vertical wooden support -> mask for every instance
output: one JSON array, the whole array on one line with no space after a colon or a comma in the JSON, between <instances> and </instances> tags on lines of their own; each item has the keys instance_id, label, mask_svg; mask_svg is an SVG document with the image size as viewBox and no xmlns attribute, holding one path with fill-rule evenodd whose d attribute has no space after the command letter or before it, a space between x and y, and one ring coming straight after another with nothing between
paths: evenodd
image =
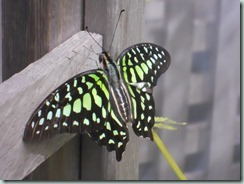
<instances>
[{"instance_id":1,"label":"vertical wooden support","mask_svg":"<svg viewBox=\"0 0 244 184\"><path fill-rule=\"evenodd\" d=\"M109 49L112 39L114 30L117 22L120 11L125 8L125 10L119 22L110 52L114 59L127 47L141 41L144 5L142 0L128 0L120 1L106 0L102 1L90 0L86 1L85 12L85 26L88 26L90 31L98 33L103 36L103 47L107 50ZM138 179L138 161L139 157L138 152L139 148L138 139L130 127L130 140L127 146L121 162L117 162L115 156L115 152L108 153L105 147L99 147L94 143L85 137L82 143L82 164L81 177L85 180L127 180Z\"/></svg>"},{"instance_id":2,"label":"vertical wooden support","mask_svg":"<svg viewBox=\"0 0 244 184\"><path fill-rule=\"evenodd\" d=\"M2 11L0 11L0 84L2 81L2 28L3 30L2 25ZM2 10L2 0L0 0L0 10Z\"/></svg>"},{"instance_id":3,"label":"vertical wooden support","mask_svg":"<svg viewBox=\"0 0 244 184\"><path fill-rule=\"evenodd\" d=\"M208 175L209 180L217 179L221 180L229 179L234 174L230 171L233 160L232 159L235 141L236 140L240 139L240 134L235 134L237 125L241 122L236 121L238 98L240 87L240 44L239 46L240 39L239 34L236 34L240 24L240 15L239 2L230 2L227 0L223 0L220 4L220 18L218 40L218 47L216 67L215 81L219 81L215 85L213 108L213 113L211 130L210 134L211 140L209 143L209 152ZM226 11L229 9L236 9L236 11ZM231 22L231 28L227 21ZM241 169L239 164L239 168L237 171Z\"/></svg>"},{"instance_id":4,"label":"vertical wooden support","mask_svg":"<svg viewBox=\"0 0 244 184\"><path fill-rule=\"evenodd\" d=\"M81 5L82 0L75 0L67 1L63 0L57 1L44 0L40 1L36 0L32 1L29 0L17 1L2 0L3 47L3 80L5 80L15 73L20 71L32 62L36 60L77 32L81 30L81 18L82 10Z\"/></svg>"}]
</instances>

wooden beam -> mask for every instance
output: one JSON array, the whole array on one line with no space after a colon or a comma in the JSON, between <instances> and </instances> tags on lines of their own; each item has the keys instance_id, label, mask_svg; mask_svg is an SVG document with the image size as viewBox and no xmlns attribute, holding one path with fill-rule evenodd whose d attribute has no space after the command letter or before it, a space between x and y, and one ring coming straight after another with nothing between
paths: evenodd
<instances>
[{"instance_id":1,"label":"wooden beam","mask_svg":"<svg viewBox=\"0 0 244 184\"><path fill-rule=\"evenodd\" d=\"M124 49L133 44L141 42L142 38L142 30L144 6L144 2L140 0L126 0L120 1L106 0L100 1L94 0L86 1L85 14L85 26L88 26L90 30L103 35L104 49L109 51L109 49L120 11L125 8L125 10L119 22L110 52L111 56L115 59ZM139 156L138 152L139 148L139 139L134 133L129 125L130 140L126 147L125 153L123 155L122 161L118 162L116 160L114 152L108 153L105 147L99 147L88 139L83 139L82 152L82 168L81 175L83 180L138 180ZM87 156L93 153L92 159Z\"/></svg>"},{"instance_id":2,"label":"wooden beam","mask_svg":"<svg viewBox=\"0 0 244 184\"><path fill-rule=\"evenodd\" d=\"M72 134L59 135L47 141L40 142L39 144L28 144L23 142L22 138L26 122L31 115L33 111L46 96L61 84L76 74L89 69L96 68L96 63L88 58L97 56L84 47L90 48L92 47L95 52L101 52L101 48L97 46L97 45L86 32L79 32L62 44L29 66L0 85L0 133L1 137L0 142L0 178L4 180L17 180L22 179L25 177L50 156L76 135ZM93 37L99 42L101 42L101 36L94 34Z\"/></svg>"}]
</instances>

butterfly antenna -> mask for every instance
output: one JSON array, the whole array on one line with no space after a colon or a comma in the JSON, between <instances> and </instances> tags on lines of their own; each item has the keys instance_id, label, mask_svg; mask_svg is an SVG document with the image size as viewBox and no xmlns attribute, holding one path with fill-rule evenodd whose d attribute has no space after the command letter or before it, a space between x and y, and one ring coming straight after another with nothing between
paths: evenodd
<instances>
[{"instance_id":1,"label":"butterfly antenna","mask_svg":"<svg viewBox=\"0 0 244 184\"><path fill-rule=\"evenodd\" d=\"M88 29L88 26L85 27L87 28L85 28L88 33L90 36L95 42L96 44L97 42L97 45L101 47L104 52L105 50L94 38L91 34Z\"/></svg>"},{"instance_id":2,"label":"butterfly antenna","mask_svg":"<svg viewBox=\"0 0 244 184\"><path fill-rule=\"evenodd\" d=\"M117 23L116 24L113 34L112 39L108 52L110 51L114 38L117 28L121 15L125 10L123 8L120 12Z\"/></svg>"}]
</instances>

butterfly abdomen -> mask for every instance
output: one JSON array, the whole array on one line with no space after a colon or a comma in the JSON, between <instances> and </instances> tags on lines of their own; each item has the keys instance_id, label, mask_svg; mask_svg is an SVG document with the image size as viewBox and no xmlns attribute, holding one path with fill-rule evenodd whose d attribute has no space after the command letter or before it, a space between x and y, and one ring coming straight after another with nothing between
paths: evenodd
<instances>
[{"instance_id":1,"label":"butterfly abdomen","mask_svg":"<svg viewBox=\"0 0 244 184\"><path fill-rule=\"evenodd\" d=\"M132 121L133 118L132 113L131 100L128 94L127 95L127 90L123 84L121 80L119 83L119 85L110 88L112 100L113 103L112 103L115 110L116 112L117 110L118 115L120 118L124 123L128 123Z\"/></svg>"},{"instance_id":2,"label":"butterfly abdomen","mask_svg":"<svg viewBox=\"0 0 244 184\"><path fill-rule=\"evenodd\" d=\"M120 120L121 121L126 124L127 123L131 122L133 118L132 115L132 111L131 100L126 87L123 80L121 79L117 68L116 65L111 63L111 64L108 65L108 77L110 84L110 88L109 88L111 95L111 102L112 107L115 111L117 115Z\"/></svg>"}]
</instances>

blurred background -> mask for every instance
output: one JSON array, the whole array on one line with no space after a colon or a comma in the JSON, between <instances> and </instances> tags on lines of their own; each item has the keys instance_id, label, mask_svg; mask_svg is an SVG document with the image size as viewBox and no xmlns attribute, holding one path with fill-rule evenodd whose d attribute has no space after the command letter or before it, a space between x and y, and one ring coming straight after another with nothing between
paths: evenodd
<instances>
[{"instance_id":1,"label":"blurred background","mask_svg":"<svg viewBox=\"0 0 244 184\"><path fill-rule=\"evenodd\" d=\"M154 92L156 107L156 115L166 117L176 121L189 123L185 126L179 126L177 131L161 130L157 131L175 160L189 179L194 180L240 180L240 1L218 0L205 1L199 0L145 0L145 22L144 26L145 34L144 41L156 43L166 48L169 52L171 56L171 65L167 72L161 77ZM149 140L141 139L141 145L139 175L141 180L177 180L176 176L154 143Z\"/></svg>"}]
</instances>

